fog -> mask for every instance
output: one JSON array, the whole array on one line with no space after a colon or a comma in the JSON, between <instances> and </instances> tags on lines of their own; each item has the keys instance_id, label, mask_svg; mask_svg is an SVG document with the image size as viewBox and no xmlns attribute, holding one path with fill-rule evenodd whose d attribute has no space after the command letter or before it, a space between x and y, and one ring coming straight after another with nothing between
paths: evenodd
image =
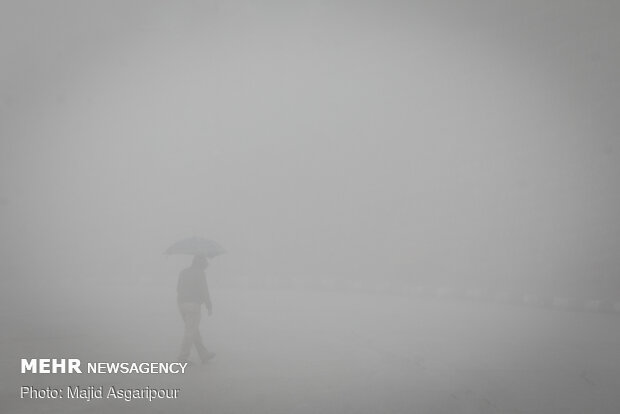
<instances>
[{"instance_id":1,"label":"fog","mask_svg":"<svg viewBox=\"0 0 620 414\"><path fill-rule=\"evenodd\" d=\"M177 273L188 264L188 258L161 254L175 240L194 235L212 238L224 245L228 253L213 259L207 273L216 309L219 295L223 308L214 338L226 347L227 325L251 303L264 304L256 294L299 300L269 299L267 330L289 325L273 315L296 314L306 301L334 307L335 314L317 313L307 321L332 328L357 323L352 309L368 312L355 295L371 295L367 302L395 306L383 293L430 289L468 289L608 301L620 299L620 207L618 146L620 91L618 82L620 6L612 1L541 1L497 2L478 0L471 2L366 2L138 1L78 2L4 1L0 7L0 263L7 322L15 309L48 310L83 306L98 319L107 319L107 302L124 303L115 287L158 299L173 331L153 330L176 338L175 286ZM419 322L453 334L455 327L443 313ZM176 341L149 339L171 345L152 358L174 358ZM365 326L362 331L389 341L390 333ZM476 311L478 320L498 312L493 304ZM45 324L46 317L27 316L19 324ZM489 350L490 344L477 343L465 349ZM399 298L406 306L422 306L416 300ZM520 314L524 325L538 317Z\"/></svg>"}]
</instances>

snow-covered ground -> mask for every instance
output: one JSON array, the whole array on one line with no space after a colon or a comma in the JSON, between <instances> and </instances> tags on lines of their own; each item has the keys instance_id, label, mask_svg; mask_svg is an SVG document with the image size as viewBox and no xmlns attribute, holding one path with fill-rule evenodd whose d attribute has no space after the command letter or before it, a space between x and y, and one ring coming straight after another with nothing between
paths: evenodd
<instances>
[{"instance_id":1,"label":"snow-covered ground","mask_svg":"<svg viewBox=\"0 0 620 414\"><path fill-rule=\"evenodd\" d=\"M617 314L578 313L486 303L422 299L386 294L292 290L213 289L214 315L201 321L204 338L217 357L206 366L196 367L183 375L25 375L19 373L19 357L78 357L86 361L172 361L177 355L182 329L171 286L117 286L111 284L80 290L83 296L50 296L48 302L1 304L3 330L0 339L0 413L271 413L604 413L620 413L620 319ZM178 400L124 402L106 399L89 402L70 400L29 400L18 398L19 386L110 385L181 388Z\"/></svg>"}]
</instances>

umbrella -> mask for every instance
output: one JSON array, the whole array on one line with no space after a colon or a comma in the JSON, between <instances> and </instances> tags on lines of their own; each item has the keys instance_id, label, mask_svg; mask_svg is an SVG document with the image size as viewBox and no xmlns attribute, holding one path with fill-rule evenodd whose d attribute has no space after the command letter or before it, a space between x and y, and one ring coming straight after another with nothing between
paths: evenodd
<instances>
[{"instance_id":1,"label":"umbrella","mask_svg":"<svg viewBox=\"0 0 620 414\"><path fill-rule=\"evenodd\" d=\"M199 237L191 237L176 242L169 247L163 254L181 254L203 256L210 258L212 258L218 255L225 253L226 251L220 244L212 240Z\"/></svg>"}]
</instances>

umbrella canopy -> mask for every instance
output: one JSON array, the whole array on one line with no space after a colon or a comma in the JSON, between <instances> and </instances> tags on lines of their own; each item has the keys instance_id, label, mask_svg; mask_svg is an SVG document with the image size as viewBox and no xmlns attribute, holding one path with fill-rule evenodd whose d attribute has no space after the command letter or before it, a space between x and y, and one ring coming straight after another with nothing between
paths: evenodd
<instances>
[{"instance_id":1,"label":"umbrella canopy","mask_svg":"<svg viewBox=\"0 0 620 414\"><path fill-rule=\"evenodd\" d=\"M163 254L182 254L209 257L207 258L212 258L218 255L225 253L226 251L220 244L212 240L199 237L191 237L178 241L169 247Z\"/></svg>"}]
</instances>

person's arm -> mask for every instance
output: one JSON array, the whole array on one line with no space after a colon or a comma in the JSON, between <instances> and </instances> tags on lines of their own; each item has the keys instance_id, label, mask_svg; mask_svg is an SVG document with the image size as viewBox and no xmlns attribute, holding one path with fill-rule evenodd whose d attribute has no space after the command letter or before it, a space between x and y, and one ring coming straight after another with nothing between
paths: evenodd
<instances>
[{"instance_id":1,"label":"person's arm","mask_svg":"<svg viewBox=\"0 0 620 414\"><path fill-rule=\"evenodd\" d=\"M204 281L203 286L203 292L204 302L209 315L213 314L212 313L212 304L208 287L206 277L202 280Z\"/></svg>"},{"instance_id":2,"label":"person's arm","mask_svg":"<svg viewBox=\"0 0 620 414\"><path fill-rule=\"evenodd\" d=\"M177 282L177 301L178 301L185 296L185 291L187 290L185 286L186 284L183 271L182 270L179 274Z\"/></svg>"}]
</instances>

